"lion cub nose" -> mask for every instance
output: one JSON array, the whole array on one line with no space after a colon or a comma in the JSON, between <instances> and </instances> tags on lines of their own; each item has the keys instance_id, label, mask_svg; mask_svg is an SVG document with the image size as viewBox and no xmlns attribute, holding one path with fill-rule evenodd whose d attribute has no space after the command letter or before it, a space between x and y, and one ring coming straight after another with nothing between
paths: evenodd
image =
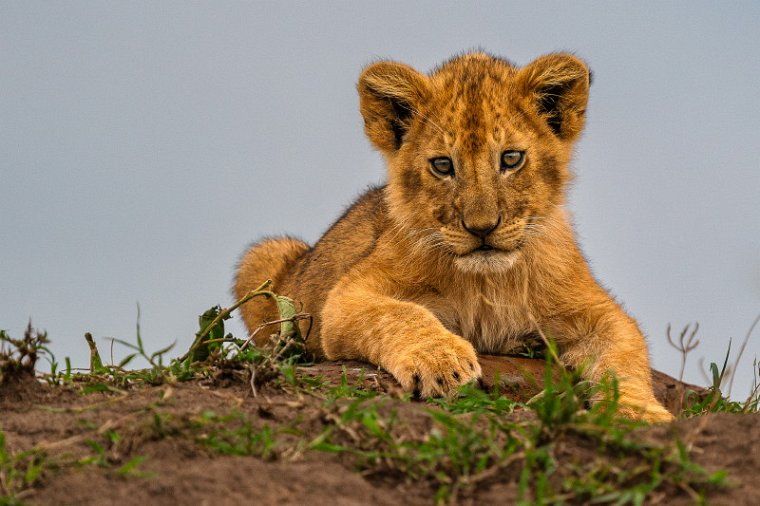
<instances>
[{"instance_id":1,"label":"lion cub nose","mask_svg":"<svg viewBox=\"0 0 760 506\"><path fill-rule=\"evenodd\" d=\"M473 223L469 224L462 219L462 225L464 229L473 235L481 239L484 239L499 226L501 220L500 216L496 221L484 225L479 223L477 224Z\"/></svg>"}]
</instances>

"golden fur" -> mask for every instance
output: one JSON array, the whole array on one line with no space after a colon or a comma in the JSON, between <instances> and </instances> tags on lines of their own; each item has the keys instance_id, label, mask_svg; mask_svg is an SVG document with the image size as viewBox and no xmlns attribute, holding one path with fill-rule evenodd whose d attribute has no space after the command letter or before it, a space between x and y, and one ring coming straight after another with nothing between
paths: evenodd
<instances>
[{"instance_id":1,"label":"golden fur","mask_svg":"<svg viewBox=\"0 0 760 506\"><path fill-rule=\"evenodd\" d=\"M584 365L591 381L613 370L620 382L622 408L627 415L658 422L673 418L653 397L646 343L636 324L595 281L576 243L564 206L572 149L583 128L591 74L584 62L569 54L546 55L522 68L481 52L457 56L426 76L401 63L383 61L367 66L357 82L366 135L387 160L388 185L368 191L330 228L314 247L292 238L267 239L251 247L241 260L234 291L239 298L267 278L273 278L276 290L300 301L316 319L307 346L318 358L366 360L391 372L405 389L427 396L447 394L481 374L476 353L504 353L538 331L556 338L564 362L571 366ZM274 306L255 302L241 308L249 330L276 316ZM432 161L443 158L453 172L436 172ZM513 170L501 160L521 157L523 164Z\"/></svg>"}]
</instances>

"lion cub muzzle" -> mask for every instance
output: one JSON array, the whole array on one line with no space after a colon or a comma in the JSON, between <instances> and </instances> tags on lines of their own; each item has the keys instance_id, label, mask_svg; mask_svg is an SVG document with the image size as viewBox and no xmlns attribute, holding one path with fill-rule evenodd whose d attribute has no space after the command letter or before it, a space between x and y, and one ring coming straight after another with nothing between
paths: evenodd
<instances>
[{"instance_id":1,"label":"lion cub muzzle","mask_svg":"<svg viewBox=\"0 0 760 506\"><path fill-rule=\"evenodd\" d=\"M495 222L483 224L482 222L468 223L463 219L461 223L462 227L468 232L478 238L483 242L482 246L488 246L487 241L488 236L495 230L497 229L501 222L501 218L499 215Z\"/></svg>"}]
</instances>

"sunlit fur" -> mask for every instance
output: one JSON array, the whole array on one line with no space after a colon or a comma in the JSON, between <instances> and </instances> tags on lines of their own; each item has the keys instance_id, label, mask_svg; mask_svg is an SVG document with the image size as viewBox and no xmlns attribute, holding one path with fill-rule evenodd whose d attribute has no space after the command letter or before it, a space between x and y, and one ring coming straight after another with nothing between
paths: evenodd
<instances>
[{"instance_id":1,"label":"sunlit fur","mask_svg":"<svg viewBox=\"0 0 760 506\"><path fill-rule=\"evenodd\" d=\"M333 359L360 359L382 366L396 377L404 388L425 395L444 395L481 374L476 354L508 352L529 336L541 334L555 338L567 366L585 366L589 379L597 380L610 369L618 375L624 413L652 421L668 420L672 416L653 398L646 344L636 324L594 280L577 246L564 204L573 146L583 128L591 74L582 60L567 54L547 55L522 68L483 53L471 53L452 58L427 76L403 64L384 60L366 67L359 78L358 88L366 135L387 160L388 184L368 191L357 200L313 247L292 238L269 239L252 246L241 260L234 293L240 297L269 277L274 280L276 290L300 301L315 320L306 346L318 357ZM253 301L240 310L250 330L277 316L272 302ZM525 151L525 163L517 170L501 170L501 154L508 150ZM431 159L448 156L453 162L454 173L446 176L431 170Z\"/></svg>"}]
</instances>

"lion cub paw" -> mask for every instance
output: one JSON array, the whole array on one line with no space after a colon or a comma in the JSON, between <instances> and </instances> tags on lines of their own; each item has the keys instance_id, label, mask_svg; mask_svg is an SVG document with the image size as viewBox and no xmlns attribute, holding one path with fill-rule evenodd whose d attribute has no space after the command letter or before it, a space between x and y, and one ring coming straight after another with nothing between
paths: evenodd
<instances>
[{"instance_id":1,"label":"lion cub paw","mask_svg":"<svg viewBox=\"0 0 760 506\"><path fill-rule=\"evenodd\" d=\"M479 378L482 374L475 350L471 344L455 334L431 337L410 344L405 348L400 356L388 357L386 367L406 391L424 397L450 395L456 392L459 386Z\"/></svg>"},{"instance_id":2,"label":"lion cub paw","mask_svg":"<svg viewBox=\"0 0 760 506\"><path fill-rule=\"evenodd\" d=\"M619 413L631 419L644 421L650 423L662 423L674 421L675 417L658 402L655 400L645 404L638 403L636 404L627 404L624 399L621 399Z\"/></svg>"}]
</instances>

